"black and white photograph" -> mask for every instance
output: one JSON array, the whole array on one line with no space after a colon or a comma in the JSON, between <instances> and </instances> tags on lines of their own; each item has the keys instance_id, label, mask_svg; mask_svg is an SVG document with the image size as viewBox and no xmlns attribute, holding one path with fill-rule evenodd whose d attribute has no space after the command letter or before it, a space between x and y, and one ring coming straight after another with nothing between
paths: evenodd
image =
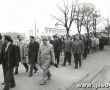
<instances>
[{"instance_id":1,"label":"black and white photograph","mask_svg":"<svg viewBox=\"0 0 110 90\"><path fill-rule=\"evenodd\" d=\"M0 90L110 90L110 0L0 0Z\"/></svg>"}]
</instances>

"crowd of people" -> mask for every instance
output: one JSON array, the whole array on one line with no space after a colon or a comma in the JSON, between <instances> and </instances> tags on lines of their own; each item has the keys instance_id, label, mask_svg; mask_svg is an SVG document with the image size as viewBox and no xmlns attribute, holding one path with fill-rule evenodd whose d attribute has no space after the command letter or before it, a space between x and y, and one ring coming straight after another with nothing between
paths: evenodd
<instances>
[{"instance_id":1,"label":"crowd of people","mask_svg":"<svg viewBox=\"0 0 110 90\"><path fill-rule=\"evenodd\" d=\"M17 36L18 41L14 41L9 35L5 35L2 39L2 35L0 33L0 64L2 64L4 78L4 82L1 84L5 85L3 89L4 90L8 90L11 88L15 87L16 84L15 83L14 75L18 75L19 73L19 63L21 62L24 67L26 70L26 72L29 72L28 78L33 76L33 72L35 73L37 72L39 68L35 65L38 64L43 71L42 78L40 85L45 85L47 81L47 79L51 80L51 74L49 69L52 65L58 68L60 63L62 66L66 66L67 61L69 65L72 65L72 55L74 58L74 69L82 68L81 67L82 63L82 59L86 59L88 54L89 54L92 52L100 51L103 50L104 46L104 42L103 37L97 37L93 36L91 37L79 35L78 34L74 36L62 36L54 35L52 40L50 37L43 37L42 39L42 43L37 42L35 37L34 36L30 36L30 40L31 41L27 42L24 40L22 35ZM62 54L64 54L64 58L63 63L61 63L60 56L62 56Z\"/></svg>"}]
</instances>

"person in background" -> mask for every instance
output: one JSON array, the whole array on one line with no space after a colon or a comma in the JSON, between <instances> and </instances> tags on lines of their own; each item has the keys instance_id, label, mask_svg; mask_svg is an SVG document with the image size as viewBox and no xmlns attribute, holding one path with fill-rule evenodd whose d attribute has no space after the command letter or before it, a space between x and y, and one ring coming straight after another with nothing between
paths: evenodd
<instances>
[{"instance_id":1,"label":"person in background","mask_svg":"<svg viewBox=\"0 0 110 90\"><path fill-rule=\"evenodd\" d=\"M66 40L64 42L64 61L63 66L65 66L67 61L68 61L69 65L71 65L71 53L72 45L72 41L70 40L70 36L67 36Z\"/></svg>"},{"instance_id":2,"label":"person in background","mask_svg":"<svg viewBox=\"0 0 110 90\"><path fill-rule=\"evenodd\" d=\"M99 38L97 36L96 41L96 49L98 52L99 48Z\"/></svg>"},{"instance_id":3,"label":"person in background","mask_svg":"<svg viewBox=\"0 0 110 90\"><path fill-rule=\"evenodd\" d=\"M87 55L89 47L89 42L86 36L83 38L84 46L84 48L83 59L86 59L87 57Z\"/></svg>"},{"instance_id":4,"label":"person in background","mask_svg":"<svg viewBox=\"0 0 110 90\"><path fill-rule=\"evenodd\" d=\"M48 43L48 42L47 38L43 38L43 44L44 45L40 46L39 55L39 62L41 69L42 67L43 72L42 83L41 81L40 85L45 85L48 78L49 80L51 76L50 70L49 72L49 68L52 61L53 63L54 58L53 53L53 45Z\"/></svg>"},{"instance_id":5,"label":"person in background","mask_svg":"<svg viewBox=\"0 0 110 90\"><path fill-rule=\"evenodd\" d=\"M23 41L23 37L21 35L18 35L17 39L18 38L17 46L19 49L19 54L20 52L19 56L20 55L19 59L21 60L18 60L22 63L26 70L27 73L29 68L28 66L26 57L27 55L27 51L26 53L27 49L26 51L27 47L26 43ZM18 74L18 72L19 62L18 64L15 68L15 71L14 75Z\"/></svg>"},{"instance_id":6,"label":"person in background","mask_svg":"<svg viewBox=\"0 0 110 90\"><path fill-rule=\"evenodd\" d=\"M102 36L100 36L99 39L99 51L103 50L104 46L104 41Z\"/></svg>"},{"instance_id":7,"label":"person in background","mask_svg":"<svg viewBox=\"0 0 110 90\"><path fill-rule=\"evenodd\" d=\"M48 37L49 43L53 45L54 45L54 41L50 38L52 37Z\"/></svg>"},{"instance_id":8,"label":"person in background","mask_svg":"<svg viewBox=\"0 0 110 90\"><path fill-rule=\"evenodd\" d=\"M1 56L2 46L4 45L2 39L2 35L0 33L0 61L1 61ZM5 66L3 62L2 65L3 71L3 75L5 75L4 73L5 71L4 70ZM4 77L4 82L1 84L4 85L5 83L5 76ZM0 63L1 63L1 62L0 62Z\"/></svg>"},{"instance_id":9,"label":"person in background","mask_svg":"<svg viewBox=\"0 0 110 90\"><path fill-rule=\"evenodd\" d=\"M27 77L32 77L33 76L33 69L36 71L34 73L36 73L38 69L36 66L37 61L38 57L39 45L39 43L35 41L35 37L34 36L30 36L30 42L28 48L28 57L29 61L28 62L30 66L29 76Z\"/></svg>"},{"instance_id":10,"label":"person in background","mask_svg":"<svg viewBox=\"0 0 110 90\"><path fill-rule=\"evenodd\" d=\"M15 50L15 46L11 43L12 41L10 36L6 35L4 37L4 44L2 48L1 55L1 60L0 58L1 62L0 60L1 64L5 65L4 66L3 68L5 79L5 85L3 89L4 90L9 90L9 88L11 88L15 87L15 80L13 74L13 70L16 65L17 61L16 59L17 59L16 51Z\"/></svg>"},{"instance_id":11,"label":"person in background","mask_svg":"<svg viewBox=\"0 0 110 90\"><path fill-rule=\"evenodd\" d=\"M84 51L84 44L82 40L80 40L79 35L76 35L75 39L72 43L72 51L74 58L75 65L75 69L79 68L77 67L79 66L80 68L82 64L81 57L81 56Z\"/></svg>"},{"instance_id":12,"label":"person in background","mask_svg":"<svg viewBox=\"0 0 110 90\"><path fill-rule=\"evenodd\" d=\"M58 36L55 35L53 36L54 40L54 46L53 44L54 48L55 59L57 63L58 66L59 64L60 54L61 48L61 44L59 38L58 40Z\"/></svg>"}]
</instances>

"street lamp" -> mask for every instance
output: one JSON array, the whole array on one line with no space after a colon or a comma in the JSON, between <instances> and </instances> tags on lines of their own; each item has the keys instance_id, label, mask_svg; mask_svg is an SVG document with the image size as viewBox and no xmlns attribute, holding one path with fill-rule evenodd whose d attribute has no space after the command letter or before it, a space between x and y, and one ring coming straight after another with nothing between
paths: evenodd
<instances>
[{"instance_id":1,"label":"street lamp","mask_svg":"<svg viewBox=\"0 0 110 90\"><path fill-rule=\"evenodd\" d=\"M96 10L93 14L93 33L95 37L96 35L96 30L97 20L97 15L98 17L97 12Z\"/></svg>"}]
</instances>

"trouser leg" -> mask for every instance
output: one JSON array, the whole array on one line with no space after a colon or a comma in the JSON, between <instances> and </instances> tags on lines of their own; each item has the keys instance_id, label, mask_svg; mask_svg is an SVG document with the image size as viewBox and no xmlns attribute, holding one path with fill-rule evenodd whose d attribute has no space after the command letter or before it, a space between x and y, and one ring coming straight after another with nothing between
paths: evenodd
<instances>
[{"instance_id":1,"label":"trouser leg","mask_svg":"<svg viewBox=\"0 0 110 90\"><path fill-rule=\"evenodd\" d=\"M78 68L78 57L77 53L75 54L74 55L74 59L75 61L74 60L75 64L75 68Z\"/></svg>"},{"instance_id":2,"label":"trouser leg","mask_svg":"<svg viewBox=\"0 0 110 90\"><path fill-rule=\"evenodd\" d=\"M32 76L33 74L34 64L30 64L30 68L29 75Z\"/></svg>"},{"instance_id":3,"label":"trouser leg","mask_svg":"<svg viewBox=\"0 0 110 90\"><path fill-rule=\"evenodd\" d=\"M65 67L67 58L67 53L65 51L64 56L64 62L63 64Z\"/></svg>"},{"instance_id":4,"label":"trouser leg","mask_svg":"<svg viewBox=\"0 0 110 90\"><path fill-rule=\"evenodd\" d=\"M82 63L81 58L81 54L78 54L78 59L79 67L81 67Z\"/></svg>"},{"instance_id":5,"label":"trouser leg","mask_svg":"<svg viewBox=\"0 0 110 90\"><path fill-rule=\"evenodd\" d=\"M23 65L27 71L27 69L30 67L26 64L28 63L23 63Z\"/></svg>"},{"instance_id":6,"label":"trouser leg","mask_svg":"<svg viewBox=\"0 0 110 90\"><path fill-rule=\"evenodd\" d=\"M36 73L38 69L34 63L34 68L35 72L33 73Z\"/></svg>"},{"instance_id":7,"label":"trouser leg","mask_svg":"<svg viewBox=\"0 0 110 90\"><path fill-rule=\"evenodd\" d=\"M71 64L71 52L68 52L68 62L70 66Z\"/></svg>"},{"instance_id":8,"label":"trouser leg","mask_svg":"<svg viewBox=\"0 0 110 90\"><path fill-rule=\"evenodd\" d=\"M48 78L52 77L51 76L51 73L50 72L48 68L47 73Z\"/></svg>"},{"instance_id":9,"label":"trouser leg","mask_svg":"<svg viewBox=\"0 0 110 90\"><path fill-rule=\"evenodd\" d=\"M47 69L43 69L43 80L45 80L46 82L47 76Z\"/></svg>"},{"instance_id":10,"label":"trouser leg","mask_svg":"<svg viewBox=\"0 0 110 90\"><path fill-rule=\"evenodd\" d=\"M15 66L15 74L19 74L18 73L19 61L17 66Z\"/></svg>"},{"instance_id":11,"label":"trouser leg","mask_svg":"<svg viewBox=\"0 0 110 90\"><path fill-rule=\"evenodd\" d=\"M8 67L6 71L5 79L6 81L5 87L8 88L11 86L9 85L15 85L15 80L13 74L13 68Z\"/></svg>"},{"instance_id":12,"label":"trouser leg","mask_svg":"<svg viewBox=\"0 0 110 90\"><path fill-rule=\"evenodd\" d=\"M5 78L6 74L6 69L7 69L5 64L2 64L3 72L4 80L4 84L6 82Z\"/></svg>"},{"instance_id":13,"label":"trouser leg","mask_svg":"<svg viewBox=\"0 0 110 90\"><path fill-rule=\"evenodd\" d=\"M58 53L57 56L57 64L59 64L60 52L61 51L56 52Z\"/></svg>"}]
</instances>

